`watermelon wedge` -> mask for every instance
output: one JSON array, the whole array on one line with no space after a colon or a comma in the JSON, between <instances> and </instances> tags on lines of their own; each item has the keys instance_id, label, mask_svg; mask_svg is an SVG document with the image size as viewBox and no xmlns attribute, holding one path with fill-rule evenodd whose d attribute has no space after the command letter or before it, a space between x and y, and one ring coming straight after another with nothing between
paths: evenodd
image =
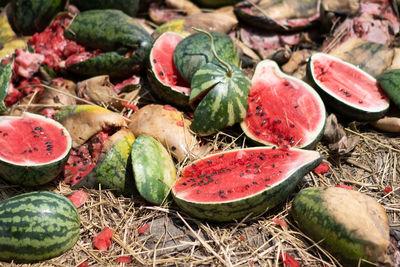
<instances>
[{"instance_id":1,"label":"watermelon wedge","mask_svg":"<svg viewBox=\"0 0 400 267\"><path fill-rule=\"evenodd\" d=\"M294 148L288 149L280 149L273 147L253 147L255 148L239 149L210 155L187 166L182 170L179 178L172 188L172 192L175 202L185 211L192 216L213 221L229 221L242 218L249 214L258 215L276 206L288 196L302 177L317 166L323 160L319 152Z\"/></svg>"},{"instance_id":2,"label":"watermelon wedge","mask_svg":"<svg viewBox=\"0 0 400 267\"><path fill-rule=\"evenodd\" d=\"M59 123L53 120L39 115L29 113L25 113L21 116L2 116L0 122L0 176L11 183L28 186L32 186L44 184L52 180L61 172L69 154L72 144L72 140L67 130Z\"/></svg>"},{"instance_id":3,"label":"watermelon wedge","mask_svg":"<svg viewBox=\"0 0 400 267\"><path fill-rule=\"evenodd\" d=\"M287 75L282 72L276 62L269 60L263 60L257 66L252 81L251 88L248 99L248 108L246 118L241 122L241 127L248 137L261 144L305 148L313 147L322 137L325 125L326 117L326 113L324 103L318 94L313 88L303 81L292 76Z\"/></svg>"},{"instance_id":4,"label":"watermelon wedge","mask_svg":"<svg viewBox=\"0 0 400 267\"><path fill-rule=\"evenodd\" d=\"M309 60L307 68L308 75L315 88L319 89L319 92L324 99L325 103L329 105L337 112L351 119L363 121L370 121L378 119L385 114L389 107L389 98L378 84L375 78L370 75L359 68L349 63L330 55L322 53L315 53Z\"/></svg>"},{"instance_id":5,"label":"watermelon wedge","mask_svg":"<svg viewBox=\"0 0 400 267\"><path fill-rule=\"evenodd\" d=\"M173 54L176 47L184 37L183 35L173 32L166 32L157 38L153 45L150 55L150 67L148 70L148 77L152 89L156 96L168 103L183 107L188 105L190 90L190 85L184 81L175 66L173 59Z\"/></svg>"}]
</instances>

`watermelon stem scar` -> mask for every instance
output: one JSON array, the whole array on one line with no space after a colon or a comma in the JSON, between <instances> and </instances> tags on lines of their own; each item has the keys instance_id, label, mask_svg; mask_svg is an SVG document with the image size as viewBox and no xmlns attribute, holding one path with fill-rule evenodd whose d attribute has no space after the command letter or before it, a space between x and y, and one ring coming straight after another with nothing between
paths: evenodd
<instances>
[{"instance_id":1,"label":"watermelon stem scar","mask_svg":"<svg viewBox=\"0 0 400 267\"><path fill-rule=\"evenodd\" d=\"M198 28L192 27L193 30L206 34L210 39L211 46L211 50L214 56L221 64L227 68L227 75L228 77L232 77L232 69L230 65L219 57L216 52L214 46L213 36L208 32L200 29Z\"/></svg>"}]
</instances>

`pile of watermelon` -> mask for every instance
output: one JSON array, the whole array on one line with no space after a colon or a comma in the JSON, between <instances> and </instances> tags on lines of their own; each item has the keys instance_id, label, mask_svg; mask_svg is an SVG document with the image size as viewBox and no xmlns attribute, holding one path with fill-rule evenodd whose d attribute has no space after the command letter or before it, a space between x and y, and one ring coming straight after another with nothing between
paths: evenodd
<instances>
[{"instance_id":1,"label":"pile of watermelon","mask_svg":"<svg viewBox=\"0 0 400 267\"><path fill-rule=\"evenodd\" d=\"M366 67L326 52L334 46L329 41L313 43L315 50L293 71L289 71L290 61L282 47L302 48L298 35L307 33L316 25L328 23L320 14L330 15L340 22L342 14L335 5L319 1L298 1L306 6L292 3L290 18L282 18L275 15L268 0L259 5L268 13L261 13L246 1L193 1L201 6L211 8L232 4L244 37L251 26L256 31L271 30L270 41L279 35L280 43L264 42L267 37L257 34L264 54L260 53L253 39L238 41L232 30L209 27L177 11L171 15L159 0L149 6L149 1L31 1L14 0L5 2L0 19L0 177L7 183L18 185L31 191L0 202L0 260L28 263L46 260L60 255L74 246L79 237L79 213L69 200L58 194L42 190L43 185L61 183L74 189L108 189L118 196L140 195L144 201L157 206L176 207L195 218L220 223L261 216L291 197L304 177L322 163L323 156L315 149L323 137L328 113L336 113L345 121L375 122L385 116L391 102L399 105L397 69L378 74ZM363 235L352 235L353 228L330 208L331 189L309 189L298 194L294 203L293 216L305 233L317 242L326 238L327 248L346 264L353 264L360 259L383 263L390 261L385 255L390 235L384 222L380 244L364 239ZM383 15L365 1L359 1L358 8L348 6L345 13L353 17L352 21L359 29L342 38L342 44L354 36L371 44L373 36L362 29L365 21L392 26L392 32L377 26L374 34L387 37L383 46L399 31L399 20L386 0L375 4L389 9ZM221 133L246 137L245 147L232 149L210 148L206 142ZM163 23L154 31L134 16L156 9ZM340 192L351 203L359 196ZM319 216L317 221L306 221L315 213ZM272 1L277 11L283 1ZM377 220L386 220L384 211Z\"/></svg>"}]
</instances>

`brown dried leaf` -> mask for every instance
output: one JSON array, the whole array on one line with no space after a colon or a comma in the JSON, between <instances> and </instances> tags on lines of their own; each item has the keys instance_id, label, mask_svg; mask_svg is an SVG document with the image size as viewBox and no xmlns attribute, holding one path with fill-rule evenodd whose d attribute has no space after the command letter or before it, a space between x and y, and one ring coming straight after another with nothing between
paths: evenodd
<instances>
[{"instance_id":1,"label":"brown dried leaf","mask_svg":"<svg viewBox=\"0 0 400 267\"><path fill-rule=\"evenodd\" d=\"M167 6L180 11L188 15L190 15L200 13L202 12L200 8L190 1L186 0L165 0L165 2L167 5Z\"/></svg>"},{"instance_id":2,"label":"brown dried leaf","mask_svg":"<svg viewBox=\"0 0 400 267\"><path fill-rule=\"evenodd\" d=\"M359 10L360 6L359 0L322 0L321 4L324 11L328 11L338 13L342 13L350 15L354 15L357 14L358 10Z\"/></svg>"},{"instance_id":3,"label":"brown dried leaf","mask_svg":"<svg viewBox=\"0 0 400 267\"><path fill-rule=\"evenodd\" d=\"M339 124L335 115L333 113L328 116L323 137L329 144L328 146L331 151L340 154L346 154L353 150L359 142L360 138L359 136L352 136L348 137L345 132L342 125Z\"/></svg>"},{"instance_id":4,"label":"brown dried leaf","mask_svg":"<svg viewBox=\"0 0 400 267\"><path fill-rule=\"evenodd\" d=\"M227 33L235 27L238 23L238 21L234 15L232 9L231 12L220 12L206 13L196 14L189 16L184 19L186 20L185 24L188 28L195 27L214 32Z\"/></svg>"},{"instance_id":5,"label":"brown dried leaf","mask_svg":"<svg viewBox=\"0 0 400 267\"><path fill-rule=\"evenodd\" d=\"M292 74L299 68L303 65L306 65L307 61L310 57L312 54L313 53L309 50L297 50L292 53L290 58L288 62L282 66L282 69L285 73Z\"/></svg>"}]
</instances>

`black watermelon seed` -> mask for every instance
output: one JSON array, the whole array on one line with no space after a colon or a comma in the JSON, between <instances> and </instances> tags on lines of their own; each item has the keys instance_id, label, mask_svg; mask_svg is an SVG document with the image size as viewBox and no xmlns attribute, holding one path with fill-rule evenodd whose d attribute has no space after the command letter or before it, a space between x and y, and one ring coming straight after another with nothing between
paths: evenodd
<instances>
[{"instance_id":1,"label":"black watermelon seed","mask_svg":"<svg viewBox=\"0 0 400 267\"><path fill-rule=\"evenodd\" d=\"M248 167L252 166L251 162L250 164L247 164L246 167Z\"/></svg>"},{"instance_id":2,"label":"black watermelon seed","mask_svg":"<svg viewBox=\"0 0 400 267\"><path fill-rule=\"evenodd\" d=\"M252 114L252 112L249 112L247 115L247 117L250 117Z\"/></svg>"},{"instance_id":3,"label":"black watermelon seed","mask_svg":"<svg viewBox=\"0 0 400 267\"><path fill-rule=\"evenodd\" d=\"M1 129L0 132L1 133L2 133Z\"/></svg>"},{"instance_id":4,"label":"black watermelon seed","mask_svg":"<svg viewBox=\"0 0 400 267\"><path fill-rule=\"evenodd\" d=\"M39 135L35 135L32 137L39 137Z\"/></svg>"},{"instance_id":5,"label":"black watermelon seed","mask_svg":"<svg viewBox=\"0 0 400 267\"><path fill-rule=\"evenodd\" d=\"M239 177L240 176L241 178L244 174L245 173L240 173Z\"/></svg>"},{"instance_id":6,"label":"black watermelon seed","mask_svg":"<svg viewBox=\"0 0 400 267\"><path fill-rule=\"evenodd\" d=\"M268 182L269 181L271 180L269 178L265 178L267 179L263 179Z\"/></svg>"},{"instance_id":7,"label":"black watermelon seed","mask_svg":"<svg viewBox=\"0 0 400 267\"><path fill-rule=\"evenodd\" d=\"M257 106L256 109L258 110L262 108L262 106Z\"/></svg>"},{"instance_id":8,"label":"black watermelon seed","mask_svg":"<svg viewBox=\"0 0 400 267\"><path fill-rule=\"evenodd\" d=\"M156 63L158 61L155 59L153 59L153 62Z\"/></svg>"},{"instance_id":9,"label":"black watermelon seed","mask_svg":"<svg viewBox=\"0 0 400 267\"><path fill-rule=\"evenodd\" d=\"M254 152L251 152L251 156L254 156Z\"/></svg>"},{"instance_id":10,"label":"black watermelon seed","mask_svg":"<svg viewBox=\"0 0 400 267\"><path fill-rule=\"evenodd\" d=\"M294 108L296 109L300 106L297 105L295 105Z\"/></svg>"},{"instance_id":11,"label":"black watermelon seed","mask_svg":"<svg viewBox=\"0 0 400 267\"><path fill-rule=\"evenodd\" d=\"M200 194L200 190L197 190L197 194Z\"/></svg>"},{"instance_id":12,"label":"black watermelon seed","mask_svg":"<svg viewBox=\"0 0 400 267\"><path fill-rule=\"evenodd\" d=\"M222 154L218 157L220 158L224 157L224 154Z\"/></svg>"},{"instance_id":13,"label":"black watermelon seed","mask_svg":"<svg viewBox=\"0 0 400 267\"><path fill-rule=\"evenodd\" d=\"M264 160L264 158L260 156L259 158L260 160Z\"/></svg>"},{"instance_id":14,"label":"black watermelon seed","mask_svg":"<svg viewBox=\"0 0 400 267\"><path fill-rule=\"evenodd\" d=\"M47 151L51 151L52 149L53 148L49 147L45 150Z\"/></svg>"},{"instance_id":15,"label":"black watermelon seed","mask_svg":"<svg viewBox=\"0 0 400 267\"><path fill-rule=\"evenodd\" d=\"M262 127L266 122L266 120L263 120L261 124Z\"/></svg>"},{"instance_id":16,"label":"black watermelon seed","mask_svg":"<svg viewBox=\"0 0 400 267\"><path fill-rule=\"evenodd\" d=\"M207 160L207 163L212 164L212 161L211 160Z\"/></svg>"},{"instance_id":17,"label":"black watermelon seed","mask_svg":"<svg viewBox=\"0 0 400 267\"><path fill-rule=\"evenodd\" d=\"M248 189L249 187L249 185L245 185L245 188Z\"/></svg>"},{"instance_id":18,"label":"black watermelon seed","mask_svg":"<svg viewBox=\"0 0 400 267\"><path fill-rule=\"evenodd\" d=\"M33 130L31 132L36 134L37 132Z\"/></svg>"},{"instance_id":19,"label":"black watermelon seed","mask_svg":"<svg viewBox=\"0 0 400 267\"><path fill-rule=\"evenodd\" d=\"M27 152L27 150L25 150L20 153L23 154Z\"/></svg>"},{"instance_id":20,"label":"black watermelon seed","mask_svg":"<svg viewBox=\"0 0 400 267\"><path fill-rule=\"evenodd\" d=\"M253 184L257 184L257 182L253 181Z\"/></svg>"},{"instance_id":21,"label":"black watermelon seed","mask_svg":"<svg viewBox=\"0 0 400 267\"><path fill-rule=\"evenodd\" d=\"M256 174L260 173L260 171L258 170L253 173Z\"/></svg>"},{"instance_id":22,"label":"black watermelon seed","mask_svg":"<svg viewBox=\"0 0 400 267\"><path fill-rule=\"evenodd\" d=\"M254 102L255 100L256 99L251 99L251 102Z\"/></svg>"},{"instance_id":23,"label":"black watermelon seed","mask_svg":"<svg viewBox=\"0 0 400 267\"><path fill-rule=\"evenodd\" d=\"M274 164L273 162L272 167L275 168L275 163Z\"/></svg>"},{"instance_id":24,"label":"black watermelon seed","mask_svg":"<svg viewBox=\"0 0 400 267\"><path fill-rule=\"evenodd\" d=\"M32 149L27 150L31 153L33 152Z\"/></svg>"},{"instance_id":25,"label":"black watermelon seed","mask_svg":"<svg viewBox=\"0 0 400 267\"><path fill-rule=\"evenodd\" d=\"M161 71L159 72L162 77L163 75L165 74Z\"/></svg>"},{"instance_id":26,"label":"black watermelon seed","mask_svg":"<svg viewBox=\"0 0 400 267\"><path fill-rule=\"evenodd\" d=\"M277 147L273 146L272 149L275 150L276 148Z\"/></svg>"},{"instance_id":27,"label":"black watermelon seed","mask_svg":"<svg viewBox=\"0 0 400 267\"><path fill-rule=\"evenodd\" d=\"M7 136L9 134L6 132L2 134L4 135L2 136Z\"/></svg>"},{"instance_id":28,"label":"black watermelon seed","mask_svg":"<svg viewBox=\"0 0 400 267\"><path fill-rule=\"evenodd\" d=\"M37 151L38 151L38 148L34 147L32 148Z\"/></svg>"},{"instance_id":29,"label":"black watermelon seed","mask_svg":"<svg viewBox=\"0 0 400 267\"><path fill-rule=\"evenodd\" d=\"M35 127L34 130L41 130L41 127Z\"/></svg>"}]
</instances>

